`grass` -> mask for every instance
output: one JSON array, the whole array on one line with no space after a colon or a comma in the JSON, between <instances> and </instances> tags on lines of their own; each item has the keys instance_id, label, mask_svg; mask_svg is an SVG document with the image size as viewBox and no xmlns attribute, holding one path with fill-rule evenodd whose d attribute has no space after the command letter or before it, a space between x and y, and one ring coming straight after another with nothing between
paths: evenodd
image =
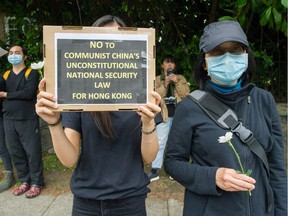
<instances>
[{"instance_id":1,"label":"grass","mask_svg":"<svg viewBox=\"0 0 288 216\"><path fill-rule=\"evenodd\" d=\"M63 166L55 154L46 154L43 158L44 167L44 171L73 171L74 169L74 167L70 168Z\"/></svg>"}]
</instances>

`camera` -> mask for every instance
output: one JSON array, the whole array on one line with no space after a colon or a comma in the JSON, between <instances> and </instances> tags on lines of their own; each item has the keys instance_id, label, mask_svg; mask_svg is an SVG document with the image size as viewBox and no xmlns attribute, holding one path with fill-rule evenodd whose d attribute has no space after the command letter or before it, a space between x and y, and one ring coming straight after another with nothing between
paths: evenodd
<instances>
[{"instance_id":1,"label":"camera","mask_svg":"<svg viewBox=\"0 0 288 216\"><path fill-rule=\"evenodd\" d=\"M167 68L167 74L168 76L173 73L173 69L169 68L168 70Z\"/></svg>"},{"instance_id":2,"label":"camera","mask_svg":"<svg viewBox=\"0 0 288 216\"><path fill-rule=\"evenodd\" d=\"M166 105L176 105L177 101L176 97L171 96L169 97L165 97L165 101Z\"/></svg>"}]
</instances>

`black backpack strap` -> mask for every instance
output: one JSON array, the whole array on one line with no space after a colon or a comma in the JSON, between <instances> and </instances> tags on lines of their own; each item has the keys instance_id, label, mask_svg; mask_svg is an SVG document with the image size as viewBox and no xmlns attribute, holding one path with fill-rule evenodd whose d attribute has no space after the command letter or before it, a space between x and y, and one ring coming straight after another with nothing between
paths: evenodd
<instances>
[{"instance_id":1,"label":"black backpack strap","mask_svg":"<svg viewBox=\"0 0 288 216\"><path fill-rule=\"evenodd\" d=\"M214 120L217 125L223 128L229 129L229 126L223 121L229 116L231 116L238 121L238 119L233 110L229 109L231 108L222 103L214 97L206 92L199 90L195 90L188 95L190 99L191 99L196 102L211 119Z\"/></svg>"},{"instance_id":2,"label":"black backpack strap","mask_svg":"<svg viewBox=\"0 0 288 216\"><path fill-rule=\"evenodd\" d=\"M191 92L188 97L197 103L210 118L218 125L223 128L229 129L239 137L241 141L247 145L255 155L257 155L263 163L269 177L269 166L266 154L263 148L254 136L252 132L241 124L243 123L239 121L235 112L228 106L221 102L216 98L207 92L199 90L194 90L196 91Z\"/></svg>"}]
</instances>

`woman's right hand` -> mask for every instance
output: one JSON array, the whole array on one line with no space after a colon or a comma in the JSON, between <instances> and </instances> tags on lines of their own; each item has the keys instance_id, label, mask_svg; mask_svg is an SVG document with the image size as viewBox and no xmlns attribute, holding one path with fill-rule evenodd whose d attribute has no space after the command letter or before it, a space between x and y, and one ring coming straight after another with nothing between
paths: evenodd
<instances>
[{"instance_id":1,"label":"woman's right hand","mask_svg":"<svg viewBox=\"0 0 288 216\"><path fill-rule=\"evenodd\" d=\"M45 121L49 124L53 124L59 120L60 116L60 112L58 112L52 111L58 108L57 100L55 96L51 93L45 91L46 82L46 78L43 78L40 82L38 87L39 91L39 93L37 96L37 102L35 105L37 115L39 116Z\"/></svg>"},{"instance_id":2,"label":"woman's right hand","mask_svg":"<svg viewBox=\"0 0 288 216\"><path fill-rule=\"evenodd\" d=\"M234 169L226 168L218 168L216 172L216 185L223 190L228 191L246 191L255 189L255 183L256 183L255 179L244 174L237 173Z\"/></svg>"}]
</instances>

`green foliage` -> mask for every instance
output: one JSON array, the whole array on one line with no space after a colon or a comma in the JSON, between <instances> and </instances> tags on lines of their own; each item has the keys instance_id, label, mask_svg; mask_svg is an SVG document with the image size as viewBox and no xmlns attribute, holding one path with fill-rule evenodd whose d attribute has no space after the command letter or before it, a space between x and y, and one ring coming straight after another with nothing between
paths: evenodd
<instances>
[{"instance_id":1,"label":"green foliage","mask_svg":"<svg viewBox=\"0 0 288 216\"><path fill-rule=\"evenodd\" d=\"M44 169L46 171L59 171L72 170L75 168L68 168L62 165L61 163L55 154L48 154L43 157Z\"/></svg>"},{"instance_id":2,"label":"green foliage","mask_svg":"<svg viewBox=\"0 0 288 216\"><path fill-rule=\"evenodd\" d=\"M257 63L257 69L256 74L254 79L256 83L266 89L270 89L272 82L271 84L271 79L273 79L273 77L271 77L271 70L274 64L272 57L267 54L266 50L261 50L263 51L254 51L254 53L253 53Z\"/></svg>"},{"instance_id":3,"label":"green foliage","mask_svg":"<svg viewBox=\"0 0 288 216\"><path fill-rule=\"evenodd\" d=\"M32 0L25 1L19 0L12 1L8 0L1 0L1 4L0 13L4 13L6 17L12 16L16 17L15 23L17 27L17 31L0 42L1 47L8 49L10 43L21 43L28 49L29 53L28 65L32 62L37 62L43 59L42 36L42 29L43 25L76 25L91 26L95 20L104 15L111 14L121 17L125 22L129 26L148 28L155 28L156 32L156 60L157 74L160 70L160 61L163 55L170 53L174 55L177 60L179 70L191 84L191 90L196 87L190 78L193 73L193 66L199 52L198 44L200 36L205 25L216 20L238 20L248 37L249 42L253 44L253 48L258 64L258 71L265 71L257 81L262 86L270 86L275 96L278 93L287 95L287 90L273 88L276 79L283 84L277 85L286 87L287 73L281 73L278 76L275 72L280 71L287 67L287 0L276 1L274 0L242 0L206 1L168 0L148 1L140 0L136 1L132 0L114 1L116 0L103 0L95 1L91 0L83 1L77 0L73 1L51 0L44 0L40 1ZM11 65L7 64L7 59L4 57L0 59L0 66L2 71ZM275 62L281 62L281 64L275 64Z\"/></svg>"},{"instance_id":4,"label":"green foliage","mask_svg":"<svg viewBox=\"0 0 288 216\"><path fill-rule=\"evenodd\" d=\"M287 10L288 4L287 0L281 0L281 3Z\"/></svg>"},{"instance_id":5,"label":"green foliage","mask_svg":"<svg viewBox=\"0 0 288 216\"><path fill-rule=\"evenodd\" d=\"M230 11L233 17L240 22L242 26L248 25L252 18L252 16L258 15L260 20L260 26L267 26L271 29L283 32L287 38L287 31L288 29L286 19L287 21L287 1L283 0L279 1L255 0L237 0L234 6L234 10ZM227 19L227 16L224 16L220 19Z\"/></svg>"}]
</instances>

